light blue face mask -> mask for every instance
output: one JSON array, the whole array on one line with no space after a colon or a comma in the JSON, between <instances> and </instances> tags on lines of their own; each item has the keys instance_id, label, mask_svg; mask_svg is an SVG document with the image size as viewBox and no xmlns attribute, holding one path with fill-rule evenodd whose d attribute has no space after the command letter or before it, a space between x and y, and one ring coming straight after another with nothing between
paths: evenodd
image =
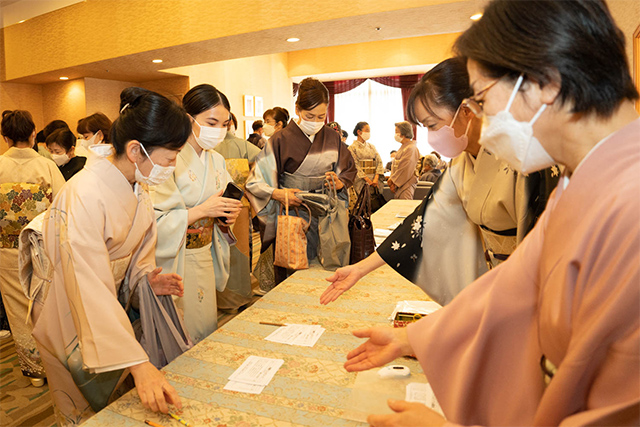
<instances>
[{"instance_id":1,"label":"light blue face mask","mask_svg":"<svg viewBox=\"0 0 640 427\"><path fill-rule=\"evenodd\" d=\"M529 122L518 122L509 111L523 82L523 73L518 79L505 109L493 116L486 116L484 122L482 133L479 143L498 158L506 162L516 171L523 174L527 174L547 168L556 163L533 134L532 126L548 106L544 103Z\"/></svg>"}]
</instances>

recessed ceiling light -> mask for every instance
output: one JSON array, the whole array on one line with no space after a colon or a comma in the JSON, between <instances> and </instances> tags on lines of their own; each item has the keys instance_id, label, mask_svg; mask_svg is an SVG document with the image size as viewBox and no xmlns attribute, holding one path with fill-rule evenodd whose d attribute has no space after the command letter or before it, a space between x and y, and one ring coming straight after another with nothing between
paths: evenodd
<instances>
[{"instance_id":1,"label":"recessed ceiling light","mask_svg":"<svg viewBox=\"0 0 640 427\"><path fill-rule=\"evenodd\" d=\"M69 77L64 76L62 77L58 78L61 80L69 80Z\"/></svg>"},{"instance_id":2,"label":"recessed ceiling light","mask_svg":"<svg viewBox=\"0 0 640 427\"><path fill-rule=\"evenodd\" d=\"M482 18L483 14L481 13L477 13L473 15L469 18L472 20L477 21L481 18Z\"/></svg>"},{"instance_id":3,"label":"recessed ceiling light","mask_svg":"<svg viewBox=\"0 0 640 427\"><path fill-rule=\"evenodd\" d=\"M154 63L161 63L164 61L161 59L155 59L151 61Z\"/></svg>"},{"instance_id":4,"label":"recessed ceiling light","mask_svg":"<svg viewBox=\"0 0 640 427\"><path fill-rule=\"evenodd\" d=\"M17 23L23 23L27 20L22 20Z\"/></svg>"},{"instance_id":5,"label":"recessed ceiling light","mask_svg":"<svg viewBox=\"0 0 640 427\"><path fill-rule=\"evenodd\" d=\"M296 37L292 37L287 39L287 42L296 42L300 41L300 39Z\"/></svg>"}]
</instances>

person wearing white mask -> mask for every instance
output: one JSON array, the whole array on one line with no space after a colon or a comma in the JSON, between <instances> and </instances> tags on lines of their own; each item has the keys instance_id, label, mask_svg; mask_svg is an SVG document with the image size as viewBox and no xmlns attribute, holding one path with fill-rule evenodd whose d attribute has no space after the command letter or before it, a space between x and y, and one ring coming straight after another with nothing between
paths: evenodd
<instances>
[{"instance_id":1,"label":"person wearing white mask","mask_svg":"<svg viewBox=\"0 0 640 427\"><path fill-rule=\"evenodd\" d=\"M215 149L224 140L230 118L230 106L226 97L212 85L202 84L190 89L183 97L182 103L190 118L192 130L186 144L177 157L175 170L166 182L155 187L152 196L158 226L158 243L156 249L156 262L166 270L179 274L184 278L185 295L176 300L177 307L182 310L186 327L195 343L201 341L217 329L217 306L216 291L224 291L229 278L231 245L237 241L230 229L243 207L240 201L222 197L223 192L233 179L227 170L225 160Z\"/></svg>"},{"instance_id":2,"label":"person wearing white mask","mask_svg":"<svg viewBox=\"0 0 640 427\"><path fill-rule=\"evenodd\" d=\"M284 108L277 106L264 112L263 114L264 126L263 124L264 135L269 138L279 131L286 127L290 119L288 111Z\"/></svg>"},{"instance_id":3,"label":"person wearing white mask","mask_svg":"<svg viewBox=\"0 0 640 427\"><path fill-rule=\"evenodd\" d=\"M366 122L359 122L355 127L353 133L357 139L348 147L355 161L357 170L357 174L353 187L357 195L366 184L372 187L377 187L381 194L383 189L383 181L381 177L384 173L384 165L378 152L374 145L368 142L371 135L370 125Z\"/></svg>"},{"instance_id":4,"label":"person wearing white mask","mask_svg":"<svg viewBox=\"0 0 640 427\"><path fill-rule=\"evenodd\" d=\"M392 165L391 173L387 183L394 194L394 199L404 199L408 200L412 199L418 180L416 174L416 168L420 158L420 154L415 142L411 124L405 121L395 124L395 140L403 146L398 150Z\"/></svg>"},{"instance_id":5,"label":"person wearing white mask","mask_svg":"<svg viewBox=\"0 0 640 427\"><path fill-rule=\"evenodd\" d=\"M86 157L75 155L75 151L76 137L69 129L60 129L55 131L46 138L46 147L50 152L53 160L56 164L67 181L84 167L87 159Z\"/></svg>"},{"instance_id":6,"label":"person wearing white mask","mask_svg":"<svg viewBox=\"0 0 640 427\"><path fill-rule=\"evenodd\" d=\"M558 179L550 168L527 176L519 174L480 145L482 122L463 101L472 95L465 63L461 58L451 58L442 62L426 73L412 91L408 101L407 115L411 121L428 128L428 143L441 154L453 159L422 204L366 259L354 265L340 269L328 280L332 282L321 298L322 303L329 303L349 289L363 276L386 263L423 290L433 299L443 305L449 303L459 292L485 272L505 261L534 225L545 206L551 191Z\"/></svg>"},{"instance_id":7,"label":"person wearing white mask","mask_svg":"<svg viewBox=\"0 0 640 427\"><path fill-rule=\"evenodd\" d=\"M162 268L156 268L154 256L157 235L154 214L147 185L160 183L172 173L178 153L191 133L190 120L183 109L165 97L147 90L131 87L121 93L121 112L112 129L114 156L90 156L85 168L63 186L44 218L43 231L44 247L53 271L52 279L44 305L34 304L32 315L34 323L33 333L47 373L50 391L59 425L79 424L119 396L126 377L131 374L142 403L153 411L168 412L167 403L182 406L177 393L160 372L149 361L149 356L137 339L130 320L118 298L124 285L128 287L128 292L150 286L155 294L181 296L183 292L181 276L174 274L161 274Z\"/></svg>"},{"instance_id":8,"label":"person wearing white mask","mask_svg":"<svg viewBox=\"0 0 640 427\"><path fill-rule=\"evenodd\" d=\"M356 174L355 163L346 145L341 142L339 134L324 124L329 100L328 89L317 79L307 78L300 83L295 108L299 119L290 121L286 127L272 136L257 158L246 185L247 195L260 220L262 243L262 251L272 250L271 246L275 239L276 219L280 204L285 204L285 193L290 205L299 206L301 202L295 195L300 191L321 192L326 179L335 183L339 198L348 206L348 189L352 184ZM313 215L307 236L307 255L309 260L316 259L319 240L317 227L318 219ZM293 272L276 266L275 271L275 284L279 283ZM308 214L301 212L301 216Z\"/></svg>"},{"instance_id":9,"label":"person wearing white mask","mask_svg":"<svg viewBox=\"0 0 640 427\"><path fill-rule=\"evenodd\" d=\"M76 130L82 137L76 146L75 153L81 156L88 157L91 153L106 157L112 154L112 147L110 144L110 130L112 123L110 119L103 113L98 112L83 118L78 121Z\"/></svg>"}]
</instances>

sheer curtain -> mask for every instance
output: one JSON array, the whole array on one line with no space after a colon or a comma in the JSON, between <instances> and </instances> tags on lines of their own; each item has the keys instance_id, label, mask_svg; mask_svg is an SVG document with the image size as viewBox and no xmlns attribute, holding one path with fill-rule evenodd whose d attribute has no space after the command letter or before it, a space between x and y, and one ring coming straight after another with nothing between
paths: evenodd
<instances>
[{"instance_id":1,"label":"sheer curtain","mask_svg":"<svg viewBox=\"0 0 640 427\"><path fill-rule=\"evenodd\" d=\"M361 121L369 123L371 130L371 138L369 142L375 146L380 154L385 164L390 160L390 151L399 149L401 145L394 140L395 130L394 124L404 120L402 97L401 89L383 85L367 78L364 83L350 91L335 95L335 120L349 133L348 146L357 138L352 134L356 124Z\"/></svg>"}]
</instances>

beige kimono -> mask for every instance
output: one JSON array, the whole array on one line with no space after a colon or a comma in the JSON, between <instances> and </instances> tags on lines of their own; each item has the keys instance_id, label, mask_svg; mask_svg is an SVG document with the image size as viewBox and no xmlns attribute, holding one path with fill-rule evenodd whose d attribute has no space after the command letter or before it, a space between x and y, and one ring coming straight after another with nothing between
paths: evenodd
<instances>
[{"instance_id":1,"label":"beige kimono","mask_svg":"<svg viewBox=\"0 0 640 427\"><path fill-rule=\"evenodd\" d=\"M419 151L416 145L416 141L412 140L402 145L402 146L397 152L392 165L390 179L397 187L394 195L394 199L412 199L417 185L418 179L416 175L416 168L420 155Z\"/></svg>"},{"instance_id":2,"label":"beige kimono","mask_svg":"<svg viewBox=\"0 0 640 427\"><path fill-rule=\"evenodd\" d=\"M53 198L60 190L65 181L58 168L53 161L44 158L31 148L18 148L12 147L0 157L0 291L11 328L23 375L33 378L44 378L45 374L35 343L31 335L32 327L27 318L28 300L23 291L19 278L18 256L19 252L19 233L34 218L48 208Z\"/></svg>"},{"instance_id":3,"label":"beige kimono","mask_svg":"<svg viewBox=\"0 0 640 427\"><path fill-rule=\"evenodd\" d=\"M130 288L155 267L154 254L156 235L155 221L148 191L138 185L134 188L115 166L105 157L91 156L86 167L67 183L53 203L45 219L43 233L45 248L54 268L51 286L41 313L34 312L34 335L45 364L59 425L73 425L81 422L108 403L113 392L127 373L125 368L147 361L148 356L136 339L129 319L118 299L119 290L125 280Z\"/></svg>"}]
</instances>

